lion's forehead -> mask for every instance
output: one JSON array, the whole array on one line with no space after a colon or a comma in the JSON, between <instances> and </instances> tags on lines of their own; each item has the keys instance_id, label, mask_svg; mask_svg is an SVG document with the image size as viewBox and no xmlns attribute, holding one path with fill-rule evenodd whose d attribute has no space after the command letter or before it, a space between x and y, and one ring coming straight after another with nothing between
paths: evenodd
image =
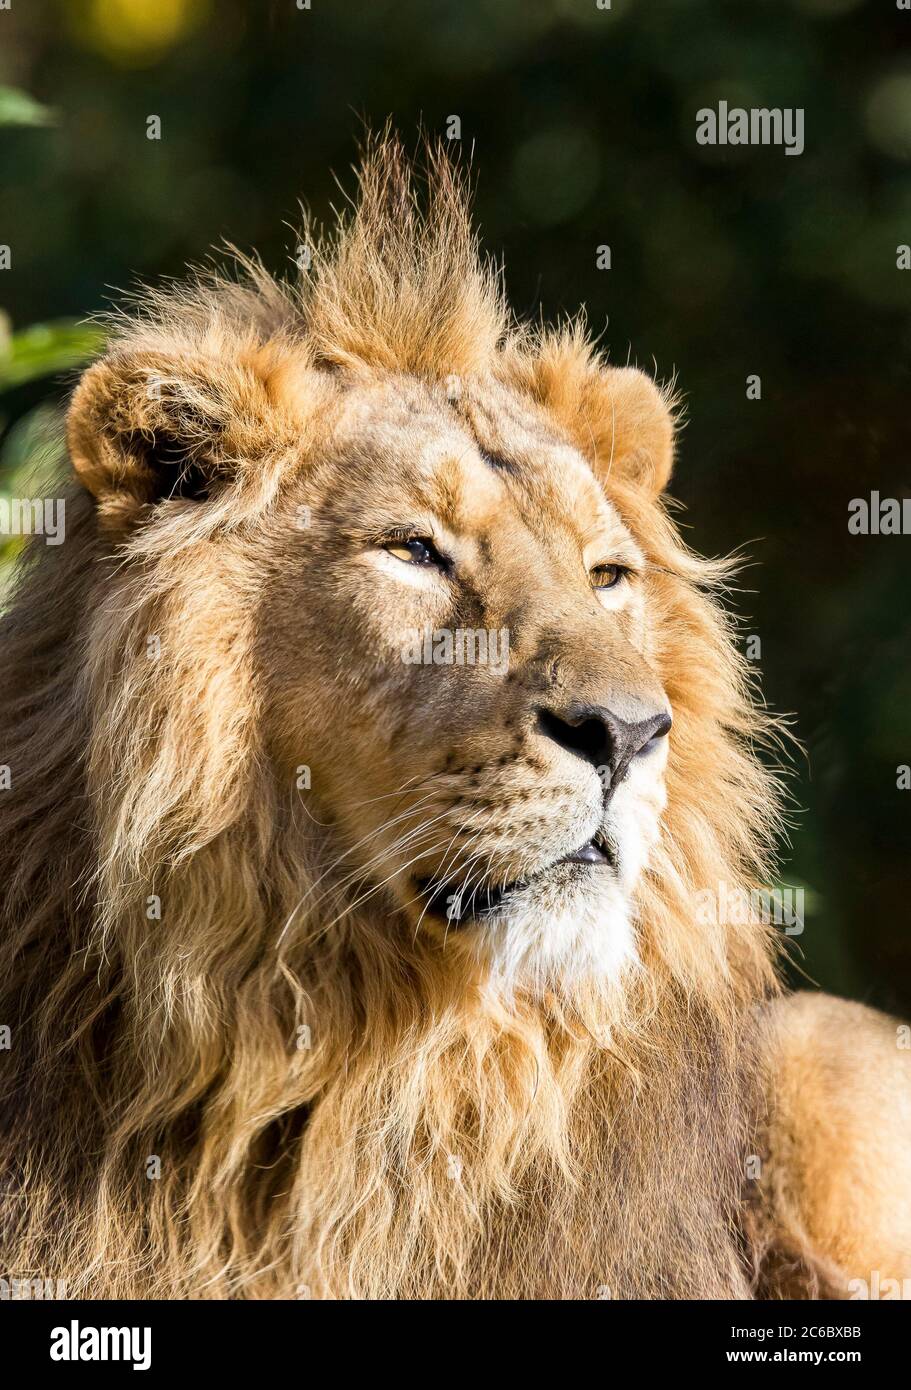
<instances>
[{"instance_id":1,"label":"lion's forehead","mask_svg":"<svg viewBox=\"0 0 911 1390\"><path fill-rule=\"evenodd\" d=\"M487 535L491 530L511 532L513 543L534 534L538 540L570 541L583 548L596 532L626 531L579 450L566 442L531 403L497 383L468 380L430 385L408 378L394 378L351 393L336 430L336 446L342 463L350 461L374 498L385 497L391 507L413 505L462 531Z\"/></svg>"}]
</instances>

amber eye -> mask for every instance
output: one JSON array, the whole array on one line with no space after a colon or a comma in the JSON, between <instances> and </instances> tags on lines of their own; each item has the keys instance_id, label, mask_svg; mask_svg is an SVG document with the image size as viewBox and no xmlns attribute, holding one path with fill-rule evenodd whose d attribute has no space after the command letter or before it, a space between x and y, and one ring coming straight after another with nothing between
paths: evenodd
<instances>
[{"instance_id":1,"label":"amber eye","mask_svg":"<svg viewBox=\"0 0 911 1390\"><path fill-rule=\"evenodd\" d=\"M616 586L628 572L623 566L607 564L598 566L590 572L590 580L593 588L597 590L608 589Z\"/></svg>"},{"instance_id":2,"label":"amber eye","mask_svg":"<svg viewBox=\"0 0 911 1390\"><path fill-rule=\"evenodd\" d=\"M413 539L389 541L384 548L392 555L405 563L423 566L434 565L442 568L445 564L443 558L429 539L425 538L411 538Z\"/></svg>"}]
</instances>

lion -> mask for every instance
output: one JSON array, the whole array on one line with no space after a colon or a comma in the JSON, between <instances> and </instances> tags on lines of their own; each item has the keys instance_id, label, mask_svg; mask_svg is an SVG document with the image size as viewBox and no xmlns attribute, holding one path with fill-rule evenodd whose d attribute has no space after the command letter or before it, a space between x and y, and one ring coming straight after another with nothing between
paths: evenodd
<instances>
[{"instance_id":1,"label":"lion","mask_svg":"<svg viewBox=\"0 0 911 1390\"><path fill-rule=\"evenodd\" d=\"M388 134L366 149L357 202L290 284L248 257L231 278L207 274L139 297L74 388L67 419L66 544L30 546L0 632L0 879L3 883L0 1000L0 1268L12 1277L65 1279L69 1294L93 1298L674 1299L850 1295L851 1282L911 1275L911 1059L896 1023L861 1005L782 991L775 926L696 909L710 895L752 893L771 883L784 799L773 752L779 729L754 692L722 599L729 568L684 546L665 497L675 453L675 395L632 366L613 366L591 343L582 317L555 327L521 325L507 311L501 277L479 251L463 177L439 150L413 166Z\"/></svg>"}]
</instances>

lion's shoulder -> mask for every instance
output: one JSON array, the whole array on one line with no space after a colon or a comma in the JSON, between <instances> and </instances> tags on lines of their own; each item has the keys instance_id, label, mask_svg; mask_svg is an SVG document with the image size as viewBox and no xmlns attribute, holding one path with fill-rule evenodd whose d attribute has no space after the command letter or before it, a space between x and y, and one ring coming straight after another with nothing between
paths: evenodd
<instances>
[{"instance_id":1,"label":"lion's shoulder","mask_svg":"<svg viewBox=\"0 0 911 1390\"><path fill-rule=\"evenodd\" d=\"M778 1235L796 1252L807 1256L838 1286L856 1280L911 1279L911 1035L907 1026L871 1008L819 993L801 992L780 998L769 1006L762 1021L768 1105L767 1157L762 1180L764 1197Z\"/></svg>"}]
</instances>

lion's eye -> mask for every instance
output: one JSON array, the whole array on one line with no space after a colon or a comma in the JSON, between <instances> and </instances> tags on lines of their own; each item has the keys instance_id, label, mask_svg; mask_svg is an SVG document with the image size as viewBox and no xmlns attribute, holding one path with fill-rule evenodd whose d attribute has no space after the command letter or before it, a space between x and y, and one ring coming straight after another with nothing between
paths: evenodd
<instances>
[{"instance_id":1,"label":"lion's eye","mask_svg":"<svg viewBox=\"0 0 911 1390\"><path fill-rule=\"evenodd\" d=\"M593 588L597 590L615 587L628 572L623 566L610 564L598 566L590 572L590 580Z\"/></svg>"},{"instance_id":2,"label":"lion's eye","mask_svg":"<svg viewBox=\"0 0 911 1390\"><path fill-rule=\"evenodd\" d=\"M423 538L411 538L413 539L389 541L384 548L394 557L406 563L424 566L433 565L443 568L445 564L443 558L429 539Z\"/></svg>"}]
</instances>

